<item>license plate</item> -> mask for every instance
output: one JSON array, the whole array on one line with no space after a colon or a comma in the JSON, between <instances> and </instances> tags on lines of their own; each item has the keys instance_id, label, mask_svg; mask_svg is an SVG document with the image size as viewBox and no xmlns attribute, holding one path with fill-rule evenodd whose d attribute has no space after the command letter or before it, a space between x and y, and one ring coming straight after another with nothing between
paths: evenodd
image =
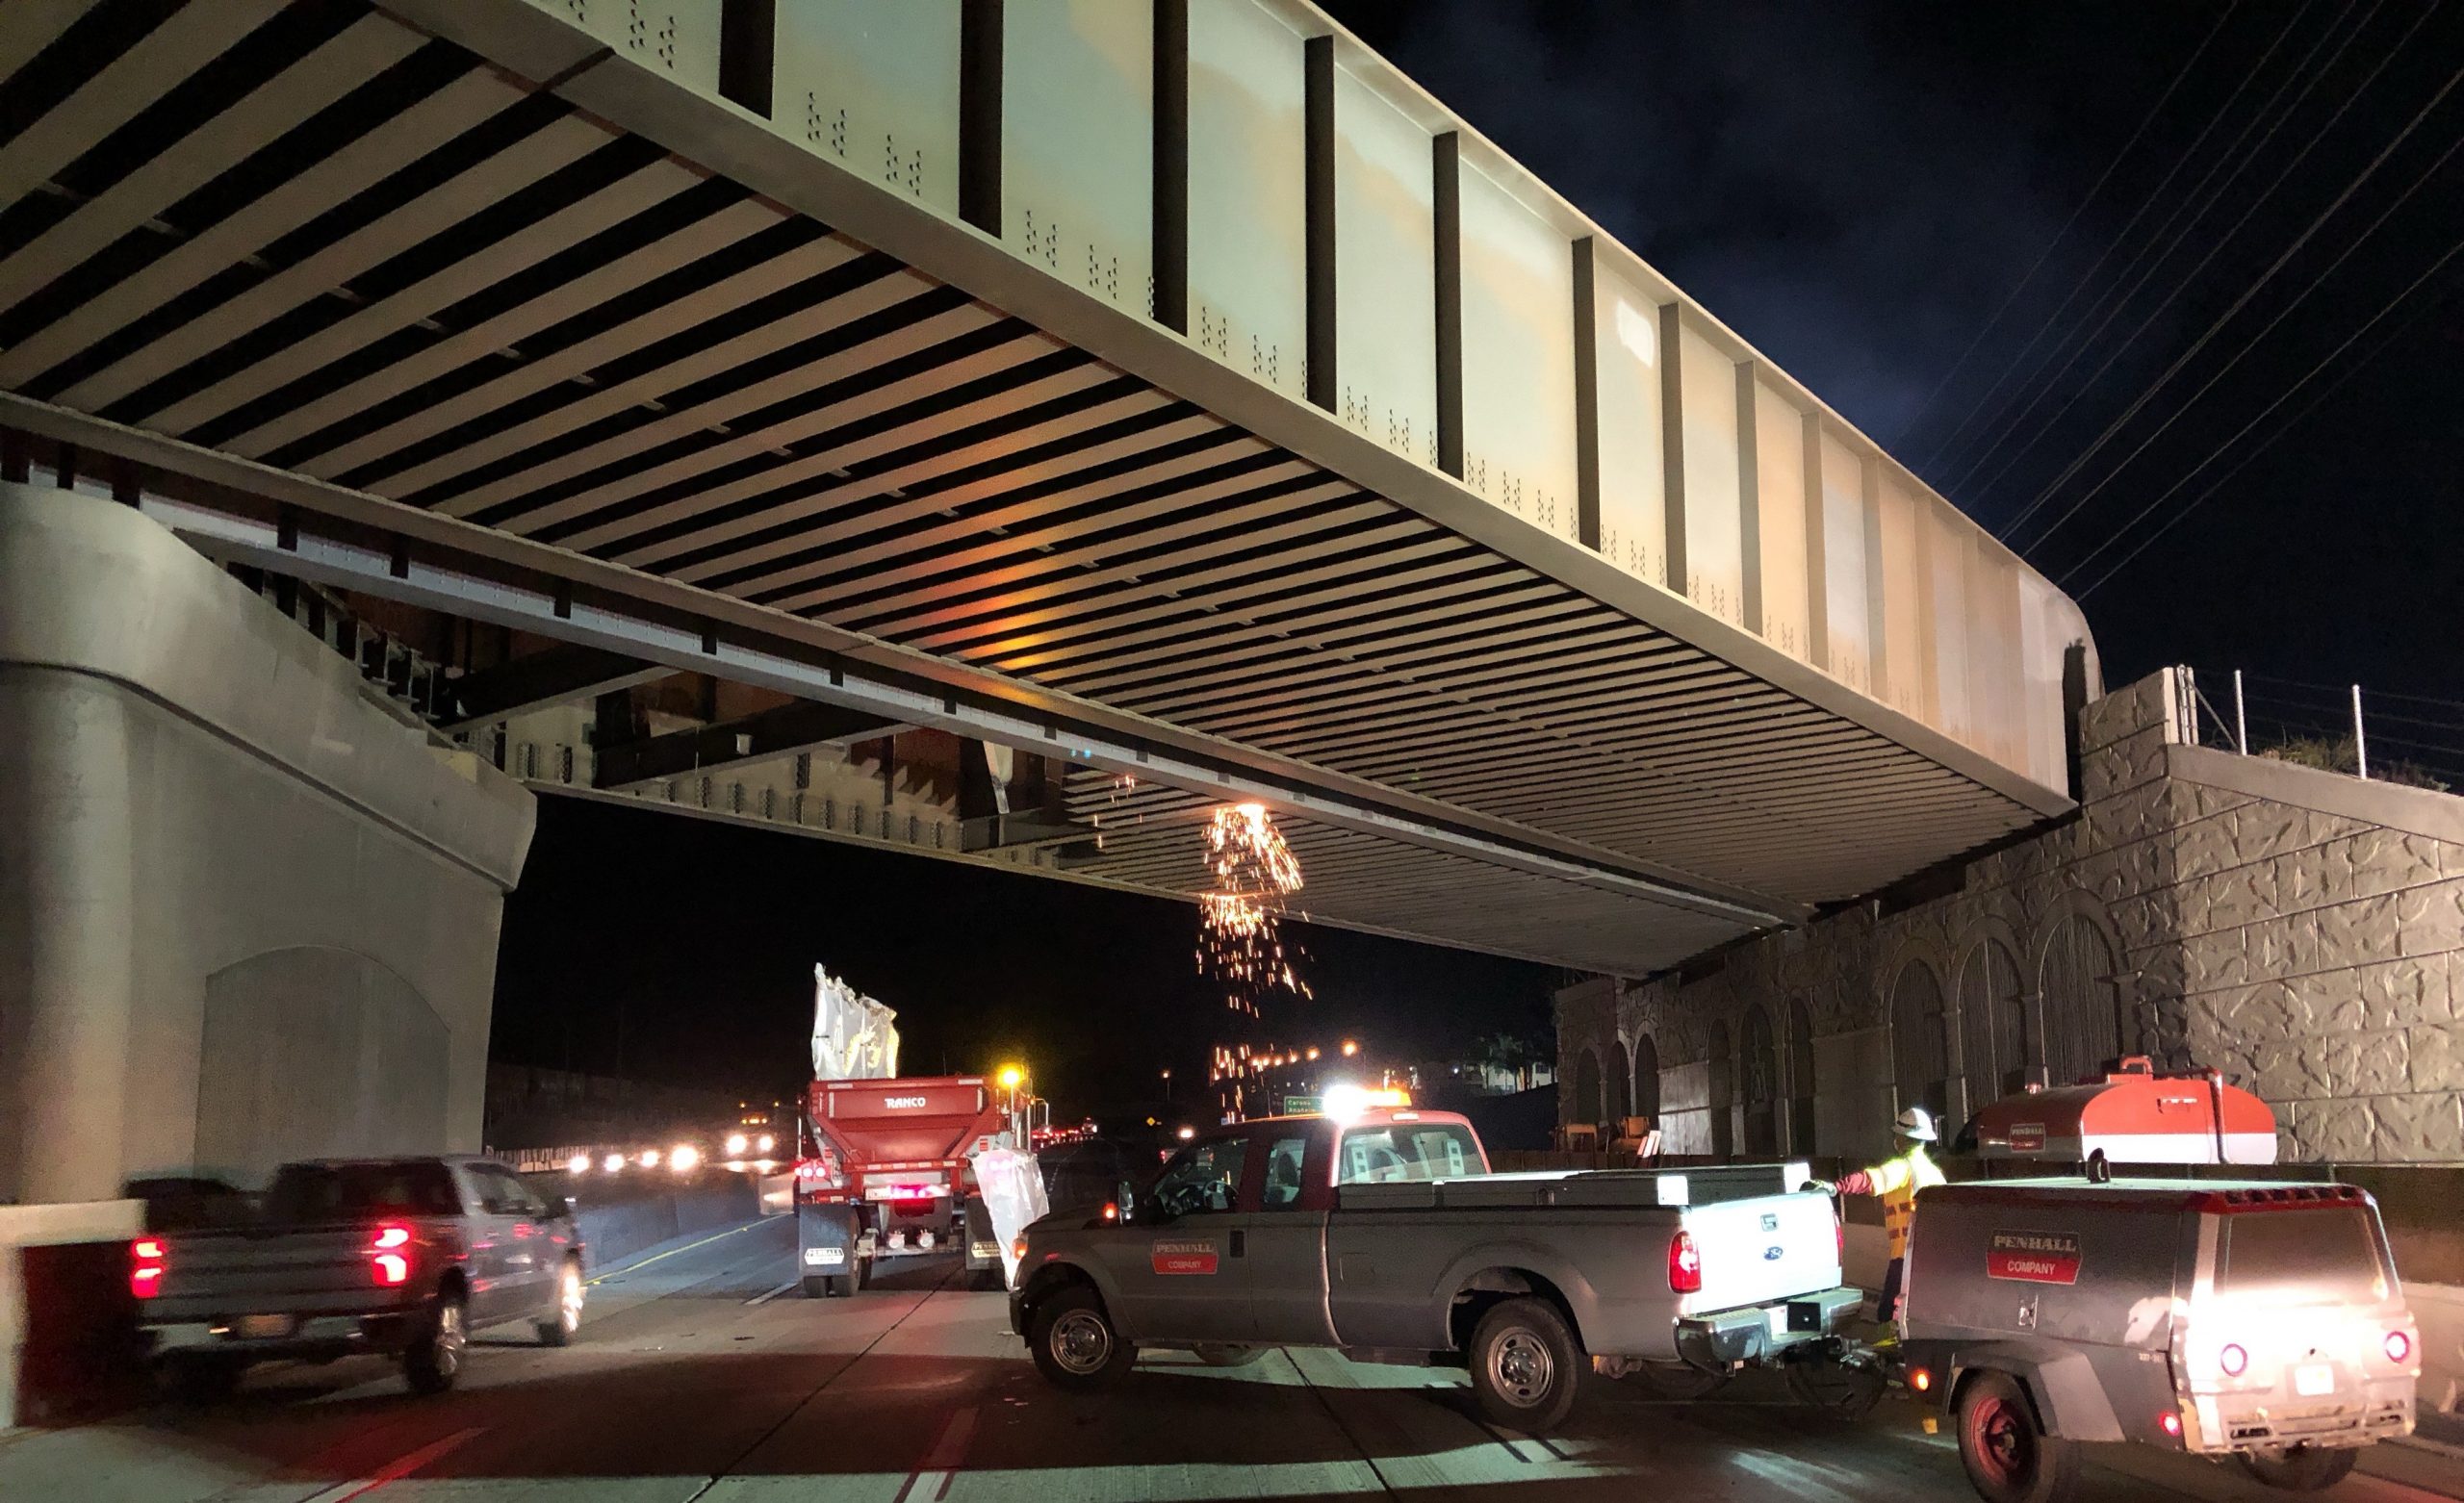
<instances>
[{"instance_id":1,"label":"license plate","mask_svg":"<svg viewBox=\"0 0 2464 1503\"><path fill-rule=\"evenodd\" d=\"M2335 1370L2331 1364L2320 1363L2300 1365L2295 1370L2295 1389L2298 1396L2319 1396L2332 1393L2336 1387Z\"/></svg>"},{"instance_id":2,"label":"license plate","mask_svg":"<svg viewBox=\"0 0 2464 1503\"><path fill-rule=\"evenodd\" d=\"M268 1338L288 1337L294 1329L295 1317L287 1314L260 1314L244 1316L238 1323L238 1334L244 1338Z\"/></svg>"},{"instance_id":3,"label":"license plate","mask_svg":"<svg viewBox=\"0 0 2464 1503\"><path fill-rule=\"evenodd\" d=\"M804 1253L805 1261L809 1264L824 1265L835 1265L843 1263L845 1256L844 1248L836 1247L807 1248Z\"/></svg>"},{"instance_id":4,"label":"license plate","mask_svg":"<svg viewBox=\"0 0 2464 1503\"><path fill-rule=\"evenodd\" d=\"M970 1255L978 1259L995 1259L999 1257L999 1249L997 1244L992 1242L975 1242L971 1244Z\"/></svg>"}]
</instances>

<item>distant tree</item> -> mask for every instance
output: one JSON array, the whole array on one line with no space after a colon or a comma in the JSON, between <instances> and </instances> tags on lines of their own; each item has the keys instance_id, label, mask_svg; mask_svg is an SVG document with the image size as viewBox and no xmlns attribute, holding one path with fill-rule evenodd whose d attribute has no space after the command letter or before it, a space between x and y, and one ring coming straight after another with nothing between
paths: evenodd
<instances>
[{"instance_id":1,"label":"distant tree","mask_svg":"<svg viewBox=\"0 0 2464 1503\"><path fill-rule=\"evenodd\" d=\"M2258 751L2257 755L2313 768L2350 775L2359 771L2355 742L2350 736L2290 735L2276 745ZM2402 759L2384 760L2374 758L2370 772L2371 779L2447 793L2451 786L2418 763Z\"/></svg>"},{"instance_id":2,"label":"distant tree","mask_svg":"<svg viewBox=\"0 0 2464 1503\"><path fill-rule=\"evenodd\" d=\"M1532 1066L1542 1058L1536 1041L1525 1035L1502 1031L1483 1036L1477 1041L1478 1058L1485 1074L1503 1075L1513 1080L1517 1090L1529 1089Z\"/></svg>"}]
</instances>

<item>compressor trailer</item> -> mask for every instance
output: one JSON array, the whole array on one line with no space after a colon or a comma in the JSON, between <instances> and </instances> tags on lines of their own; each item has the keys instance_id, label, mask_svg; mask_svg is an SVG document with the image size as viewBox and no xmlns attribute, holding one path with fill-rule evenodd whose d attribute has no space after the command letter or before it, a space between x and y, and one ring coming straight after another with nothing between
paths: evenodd
<instances>
[{"instance_id":1,"label":"compressor trailer","mask_svg":"<svg viewBox=\"0 0 2464 1503\"><path fill-rule=\"evenodd\" d=\"M813 1081L799 1126L800 1151L793 1180L802 1292L813 1297L851 1294L863 1286L881 1259L926 1255L958 1246L972 1283L1001 1278L1000 1250L969 1166L970 1156L1006 1142L1012 1125L994 1088L979 1076Z\"/></svg>"}]
</instances>

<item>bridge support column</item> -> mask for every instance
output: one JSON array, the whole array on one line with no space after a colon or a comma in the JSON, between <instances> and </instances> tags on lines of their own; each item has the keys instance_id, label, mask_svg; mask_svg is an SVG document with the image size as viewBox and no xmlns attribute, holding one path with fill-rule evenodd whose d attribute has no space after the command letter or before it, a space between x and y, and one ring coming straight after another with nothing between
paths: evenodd
<instances>
[{"instance_id":1,"label":"bridge support column","mask_svg":"<svg viewBox=\"0 0 2464 1503\"><path fill-rule=\"evenodd\" d=\"M284 1158L477 1147L498 924L531 834L532 797L436 737L306 631L136 510L50 487L0 483L0 1206L110 1201L134 1178L202 1175L252 1182Z\"/></svg>"}]
</instances>

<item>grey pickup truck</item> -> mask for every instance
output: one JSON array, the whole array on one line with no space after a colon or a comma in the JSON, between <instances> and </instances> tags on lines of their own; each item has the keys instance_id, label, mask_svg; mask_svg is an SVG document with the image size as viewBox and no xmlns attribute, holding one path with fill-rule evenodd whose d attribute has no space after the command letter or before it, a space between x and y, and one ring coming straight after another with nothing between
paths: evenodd
<instances>
[{"instance_id":1,"label":"grey pickup truck","mask_svg":"<svg viewBox=\"0 0 2464 1503\"><path fill-rule=\"evenodd\" d=\"M582 1306L584 1248L567 1201L543 1199L506 1166L482 1158L446 1157L295 1162L282 1167L251 1213L214 1230L150 1232L131 1242L130 1286L152 1358L193 1398L229 1392L248 1364L274 1359L324 1360L363 1353L397 1357L412 1390L431 1394L453 1386L471 1331L526 1321L546 1345L564 1345L578 1326Z\"/></svg>"},{"instance_id":2,"label":"grey pickup truck","mask_svg":"<svg viewBox=\"0 0 2464 1503\"><path fill-rule=\"evenodd\" d=\"M1841 1285L1839 1228L1828 1194L1808 1190L1804 1164L1494 1175L1472 1126L1457 1114L1376 1108L1352 1117L1305 1116L1253 1120L1204 1134L1179 1151L1149 1185L1100 1209L1047 1215L1020 1235L1011 1319L1043 1376L1062 1387L1095 1388L1125 1375L1141 1346L1190 1349L1211 1364L1241 1365L1275 1346L1336 1347L1356 1360L1466 1366L1482 1412L1502 1427L1544 1432L1569 1413L1583 1370L1654 1372L1712 1382L1747 1363L1838 1363L1851 1349L1839 1334L1858 1312L1861 1292Z\"/></svg>"}]
</instances>

